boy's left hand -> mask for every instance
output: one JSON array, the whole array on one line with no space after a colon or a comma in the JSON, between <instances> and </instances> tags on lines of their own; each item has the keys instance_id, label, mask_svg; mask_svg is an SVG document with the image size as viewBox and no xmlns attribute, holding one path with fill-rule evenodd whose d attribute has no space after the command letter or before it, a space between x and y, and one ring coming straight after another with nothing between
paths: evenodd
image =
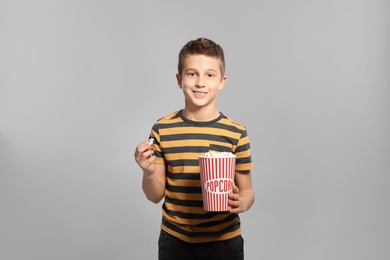
<instances>
[{"instance_id":1,"label":"boy's left hand","mask_svg":"<svg viewBox=\"0 0 390 260\"><path fill-rule=\"evenodd\" d=\"M240 205L241 205L240 201L239 188L234 184L233 183L233 187L232 191L229 195L229 205L231 208L229 212L237 214L243 211Z\"/></svg>"}]
</instances>

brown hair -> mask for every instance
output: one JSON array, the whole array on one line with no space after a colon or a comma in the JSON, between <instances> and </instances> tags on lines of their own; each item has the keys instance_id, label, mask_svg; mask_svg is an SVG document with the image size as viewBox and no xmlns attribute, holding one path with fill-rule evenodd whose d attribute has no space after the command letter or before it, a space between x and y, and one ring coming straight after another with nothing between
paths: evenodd
<instances>
[{"instance_id":1,"label":"brown hair","mask_svg":"<svg viewBox=\"0 0 390 260\"><path fill-rule=\"evenodd\" d=\"M221 46L217 44L211 40L206 38L197 38L199 39L189 41L188 43L183 46L179 53L178 72L181 76L182 73L184 60L188 55L204 55L210 57L217 58L220 65L221 75L222 78L225 74L225 65L224 52Z\"/></svg>"}]
</instances>

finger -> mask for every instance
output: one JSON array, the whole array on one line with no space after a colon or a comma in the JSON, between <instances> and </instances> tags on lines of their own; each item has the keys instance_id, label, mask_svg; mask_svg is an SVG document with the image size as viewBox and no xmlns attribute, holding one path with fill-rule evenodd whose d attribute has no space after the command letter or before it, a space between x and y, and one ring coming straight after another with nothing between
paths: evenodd
<instances>
[{"instance_id":1,"label":"finger","mask_svg":"<svg viewBox=\"0 0 390 260\"><path fill-rule=\"evenodd\" d=\"M149 141L145 141L141 143L136 147L135 156L137 156L141 155L148 150L152 150L150 144L149 146Z\"/></svg>"},{"instance_id":2,"label":"finger","mask_svg":"<svg viewBox=\"0 0 390 260\"><path fill-rule=\"evenodd\" d=\"M241 211L241 209L237 208L232 208L228 211L233 214L239 214Z\"/></svg>"},{"instance_id":3,"label":"finger","mask_svg":"<svg viewBox=\"0 0 390 260\"><path fill-rule=\"evenodd\" d=\"M155 161L154 160L152 157L154 155L154 151L150 149L142 153L140 160L143 161L150 161L152 158L153 160L151 161Z\"/></svg>"},{"instance_id":4,"label":"finger","mask_svg":"<svg viewBox=\"0 0 390 260\"><path fill-rule=\"evenodd\" d=\"M140 166L144 164L145 161L151 161L148 163L152 163L154 160L154 158L152 157L154 153L154 150L149 149L144 151L142 150L138 150L135 155L135 159L136 161Z\"/></svg>"},{"instance_id":5,"label":"finger","mask_svg":"<svg viewBox=\"0 0 390 260\"><path fill-rule=\"evenodd\" d=\"M235 207L235 208L239 206L239 201L235 200L229 200L228 204L233 207Z\"/></svg>"},{"instance_id":6,"label":"finger","mask_svg":"<svg viewBox=\"0 0 390 260\"><path fill-rule=\"evenodd\" d=\"M144 170L148 170L154 163L154 161L156 157L156 156L152 154L153 155L148 156L147 158L143 157L142 157L143 159L139 161L138 162L139 166Z\"/></svg>"},{"instance_id":7,"label":"finger","mask_svg":"<svg viewBox=\"0 0 390 260\"><path fill-rule=\"evenodd\" d=\"M154 161L156 157L154 154L154 152L152 149L151 151L146 153L149 154L144 156L146 156L146 160L152 163Z\"/></svg>"},{"instance_id":8,"label":"finger","mask_svg":"<svg viewBox=\"0 0 390 260\"><path fill-rule=\"evenodd\" d=\"M229 201L230 210L228 210L232 213L239 213L241 212L241 208L240 207L239 202L235 201Z\"/></svg>"},{"instance_id":9,"label":"finger","mask_svg":"<svg viewBox=\"0 0 390 260\"><path fill-rule=\"evenodd\" d=\"M228 196L228 198L234 201L238 201L239 199L239 194L237 193L230 193Z\"/></svg>"}]
</instances>

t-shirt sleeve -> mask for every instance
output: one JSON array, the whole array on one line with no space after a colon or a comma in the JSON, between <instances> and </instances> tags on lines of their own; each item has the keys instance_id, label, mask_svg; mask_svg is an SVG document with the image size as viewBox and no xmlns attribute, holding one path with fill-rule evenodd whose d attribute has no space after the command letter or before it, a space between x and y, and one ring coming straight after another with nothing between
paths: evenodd
<instances>
[{"instance_id":1,"label":"t-shirt sleeve","mask_svg":"<svg viewBox=\"0 0 390 260\"><path fill-rule=\"evenodd\" d=\"M152 128L151 133L149 138L153 138L154 140L152 148L154 150L154 154L156 157L154 161L154 163L159 164L165 164L165 162L162 150L160 143L160 136L158 126L156 123Z\"/></svg>"},{"instance_id":2,"label":"t-shirt sleeve","mask_svg":"<svg viewBox=\"0 0 390 260\"><path fill-rule=\"evenodd\" d=\"M234 153L237 157L236 162L236 170L239 171L246 171L250 170L254 167L251 156L251 152L249 139L246 128L242 133L242 134L238 142L235 150Z\"/></svg>"}]
</instances>

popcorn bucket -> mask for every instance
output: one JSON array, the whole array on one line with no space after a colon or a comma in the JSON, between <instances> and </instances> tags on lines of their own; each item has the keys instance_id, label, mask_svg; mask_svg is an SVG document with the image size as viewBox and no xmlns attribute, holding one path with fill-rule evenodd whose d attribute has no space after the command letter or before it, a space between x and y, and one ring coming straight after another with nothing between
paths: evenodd
<instances>
[{"instance_id":1,"label":"popcorn bucket","mask_svg":"<svg viewBox=\"0 0 390 260\"><path fill-rule=\"evenodd\" d=\"M228 204L228 194L232 192L233 185L234 181L235 172L236 156L222 157L206 157L201 155L199 158L200 175L202 190L203 206L205 211L217 211L221 212L230 210L230 206Z\"/></svg>"}]
</instances>

